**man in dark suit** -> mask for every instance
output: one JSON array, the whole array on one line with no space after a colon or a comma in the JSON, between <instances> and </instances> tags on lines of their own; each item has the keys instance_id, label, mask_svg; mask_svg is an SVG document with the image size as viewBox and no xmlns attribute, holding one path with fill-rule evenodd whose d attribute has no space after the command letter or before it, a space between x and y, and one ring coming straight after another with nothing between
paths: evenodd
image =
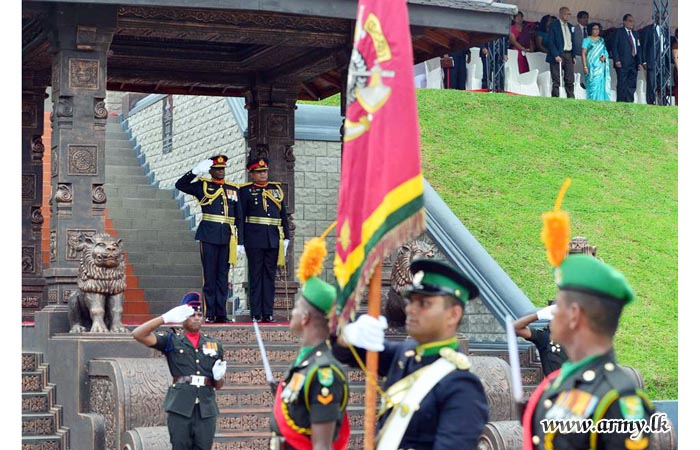
<instances>
[{"instance_id":1,"label":"man in dark suit","mask_svg":"<svg viewBox=\"0 0 700 450\"><path fill-rule=\"evenodd\" d=\"M589 13L586 11L579 11L577 14L577 24L574 28L573 39L573 48L574 56L581 57L582 53L582 43L584 38L587 37L587 28L589 20Z\"/></svg>"},{"instance_id":2,"label":"man in dark suit","mask_svg":"<svg viewBox=\"0 0 700 450\"><path fill-rule=\"evenodd\" d=\"M642 55L642 65L646 72L647 87L646 90L646 104L656 104L657 96L657 90L656 81L657 71L662 69L657 64L664 45L668 45L665 41L666 32L660 24L659 15L655 14L654 23L649 25L643 29L641 33Z\"/></svg>"},{"instance_id":3,"label":"man in dark suit","mask_svg":"<svg viewBox=\"0 0 700 450\"><path fill-rule=\"evenodd\" d=\"M631 14L625 14L623 18L623 26L615 33L611 47L610 52L617 75L617 102L633 102L636 89L638 70L642 69L641 61L639 36L633 29L635 21Z\"/></svg>"},{"instance_id":4,"label":"man in dark suit","mask_svg":"<svg viewBox=\"0 0 700 450\"><path fill-rule=\"evenodd\" d=\"M444 78L444 84L446 89L451 89L466 90L467 72L467 66L471 61L471 54L468 48L467 50L460 50L443 56L443 58L451 57L454 65L450 68L443 68Z\"/></svg>"},{"instance_id":5,"label":"man in dark suit","mask_svg":"<svg viewBox=\"0 0 700 450\"><path fill-rule=\"evenodd\" d=\"M240 186L240 197L246 237L244 249L239 246L239 251L247 255L248 263L249 302L252 321L274 322L273 309L275 290L275 277L277 266L283 266L290 237L289 227L283 189L280 183L268 181L269 162L267 158L261 158L248 163L247 167L253 179L253 183L247 183Z\"/></svg>"},{"instance_id":6,"label":"man in dark suit","mask_svg":"<svg viewBox=\"0 0 700 450\"><path fill-rule=\"evenodd\" d=\"M228 297L228 275L231 264L236 264L237 244L243 244L242 217L237 186L224 180L226 166L228 157L224 155L218 155L201 162L176 181L175 188L196 198L202 210L202 218L194 238L199 241L204 283L202 290L205 298L205 322L210 323L226 323L232 321L227 317L226 304ZM211 178L203 177L208 172Z\"/></svg>"},{"instance_id":7,"label":"man in dark suit","mask_svg":"<svg viewBox=\"0 0 700 450\"><path fill-rule=\"evenodd\" d=\"M571 14L568 7L561 7L559 10L559 20L550 26L549 37L548 52L546 60L550 65L550 71L552 79L552 97L559 97L560 80L561 72L563 69L565 87L567 98L574 98L574 74L575 56L573 53L573 35L574 31L573 26L568 23Z\"/></svg>"}]
</instances>

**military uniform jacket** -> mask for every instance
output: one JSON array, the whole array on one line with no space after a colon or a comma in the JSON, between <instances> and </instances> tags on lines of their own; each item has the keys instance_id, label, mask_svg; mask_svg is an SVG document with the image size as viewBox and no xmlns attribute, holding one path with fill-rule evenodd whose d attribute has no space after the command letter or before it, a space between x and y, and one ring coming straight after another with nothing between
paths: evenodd
<instances>
[{"instance_id":1,"label":"military uniform jacket","mask_svg":"<svg viewBox=\"0 0 700 450\"><path fill-rule=\"evenodd\" d=\"M165 354L170 372L173 377L198 375L213 378L212 368L218 359L224 360L224 348L218 340L200 333L199 346L195 349L185 335L170 331L156 333L157 343L152 347ZM166 412L179 414L186 417L191 417L195 404L199 403L201 416L205 418L217 415L219 411L216 403L215 390L212 386L203 386L199 387L184 383L175 384L170 380L171 384L168 389L164 403L164 408Z\"/></svg>"},{"instance_id":2,"label":"military uniform jacket","mask_svg":"<svg viewBox=\"0 0 700 450\"><path fill-rule=\"evenodd\" d=\"M550 332L549 325L543 328L531 329L531 337L529 340L534 343L538 351L540 358L544 375L547 375L561 367L562 363L568 359L568 358L564 349L561 345L552 341L550 337Z\"/></svg>"},{"instance_id":3,"label":"military uniform jacket","mask_svg":"<svg viewBox=\"0 0 700 450\"><path fill-rule=\"evenodd\" d=\"M180 178L174 186L179 190L195 197L199 201L203 214L231 218L235 218L235 226L225 223L220 223L203 218L198 227L195 239L204 242L221 245L230 243L232 228L236 228L238 244L243 244L244 237L242 223L242 215L239 194L239 189L237 185L227 182L222 185L216 184L209 179L199 178L196 182L192 183L196 176L190 171Z\"/></svg>"},{"instance_id":4,"label":"military uniform jacket","mask_svg":"<svg viewBox=\"0 0 700 450\"><path fill-rule=\"evenodd\" d=\"M594 424L601 419L620 419L635 420L644 419L648 422L655 409L644 391L638 388L634 382L615 361L613 350L586 364L557 384L558 377L543 381L543 393L538 399L534 393L530 400L534 405L528 404L525 413L523 427L532 431L524 435L524 441L529 437L533 443L524 442L524 448L567 450L641 450L649 448L649 434L645 433L639 440L632 440L629 433L545 433L540 421L547 419L592 419ZM528 421L528 410L534 406L532 417Z\"/></svg>"},{"instance_id":5,"label":"military uniform jacket","mask_svg":"<svg viewBox=\"0 0 700 450\"><path fill-rule=\"evenodd\" d=\"M345 412L348 399L348 385L345 372L342 366L333 356L330 349L330 344L326 341L313 348L297 365L292 365L285 374L284 380L278 386L271 425L273 431L279 435L283 435L294 448L301 449L310 444L311 424L325 422L336 421L334 447L345 448L349 439L349 423Z\"/></svg>"},{"instance_id":6,"label":"military uniform jacket","mask_svg":"<svg viewBox=\"0 0 700 450\"><path fill-rule=\"evenodd\" d=\"M430 450L471 450L476 449L477 442L488 419L488 406L482 383L477 376L467 370L455 370L440 380L423 399L418 410L414 412L400 445L401 449ZM384 341L385 350L379 354L378 374L386 377L385 389L410 374L436 361L439 355L417 357L417 344L415 340L410 339L404 342ZM340 361L356 366L354 359L348 350L335 346L334 351ZM389 409L379 419L377 430L381 434L381 429L391 412ZM357 349L363 360L367 352Z\"/></svg>"},{"instance_id":7,"label":"military uniform jacket","mask_svg":"<svg viewBox=\"0 0 700 450\"><path fill-rule=\"evenodd\" d=\"M280 182L268 182L265 187L258 186L253 183L246 183L240 186L240 199L244 224L244 231L246 238L245 244L246 248L259 248L264 249L279 248L281 239L289 239L290 234L287 213L284 196ZM279 226L253 222L263 222L271 220L279 223ZM280 226L284 235L280 237Z\"/></svg>"}]
</instances>

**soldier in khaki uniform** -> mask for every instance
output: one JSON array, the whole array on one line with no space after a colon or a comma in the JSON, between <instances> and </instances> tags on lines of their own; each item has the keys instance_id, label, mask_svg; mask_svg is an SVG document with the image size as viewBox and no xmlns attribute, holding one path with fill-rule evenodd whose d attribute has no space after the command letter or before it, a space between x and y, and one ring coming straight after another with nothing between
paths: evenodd
<instances>
[{"instance_id":1,"label":"soldier in khaki uniform","mask_svg":"<svg viewBox=\"0 0 700 450\"><path fill-rule=\"evenodd\" d=\"M528 450L534 449L581 450L643 450L649 448L649 433L611 432L557 432L552 429L546 429L543 420L561 420L581 422L589 420L598 427L603 419L625 420L639 423L650 418L655 409L649 398L623 370L616 362L613 346L614 337L623 308L634 299L633 291L620 272L589 255L568 255L555 271L555 280L559 288L556 300L557 307L550 325L552 339L564 346L570 359L560 369L547 376L530 397L523 416L523 449Z\"/></svg>"},{"instance_id":2,"label":"soldier in khaki uniform","mask_svg":"<svg viewBox=\"0 0 700 450\"><path fill-rule=\"evenodd\" d=\"M190 292L185 295L180 306L174 308L162 315L146 322L135 329L131 334L135 339L145 345L161 351L165 356L173 379L166 395L164 407L168 415L167 424L173 450L208 450L212 448L216 425L216 419L219 411L216 403L215 390L223 388L226 363L223 359L224 349L218 340L200 333L202 322L201 300L198 292ZM157 328L166 323L183 323L184 332L176 333L171 331L153 333Z\"/></svg>"}]
</instances>

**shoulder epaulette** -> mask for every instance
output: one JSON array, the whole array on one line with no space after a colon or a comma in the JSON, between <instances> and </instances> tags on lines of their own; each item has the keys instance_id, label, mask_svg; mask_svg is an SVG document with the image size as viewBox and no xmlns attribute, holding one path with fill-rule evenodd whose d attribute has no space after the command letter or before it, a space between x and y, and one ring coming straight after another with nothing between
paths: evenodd
<instances>
[{"instance_id":1,"label":"shoulder epaulette","mask_svg":"<svg viewBox=\"0 0 700 450\"><path fill-rule=\"evenodd\" d=\"M603 370L605 377L616 391L623 395L634 393L638 387L635 381L622 367L617 364L608 362L606 364L613 364L614 366L611 371L607 367Z\"/></svg>"},{"instance_id":2,"label":"shoulder epaulette","mask_svg":"<svg viewBox=\"0 0 700 450\"><path fill-rule=\"evenodd\" d=\"M202 177L201 176L197 178L199 182L200 181L210 182L212 181L211 178L208 178Z\"/></svg>"},{"instance_id":3,"label":"shoulder epaulette","mask_svg":"<svg viewBox=\"0 0 700 450\"><path fill-rule=\"evenodd\" d=\"M248 186L253 184L253 182L244 182L246 183L239 184L238 187L240 188Z\"/></svg>"},{"instance_id":4,"label":"shoulder epaulette","mask_svg":"<svg viewBox=\"0 0 700 450\"><path fill-rule=\"evenodd\" d=\"M226 185L237 188L237 189L241 186L237 184L232 182L225 181L225 185Z\"/></svg>"},{"instance_id":5,"label":"shoulder epaulette","mask_svg":"<svg viewBox=\"0 0 700 450\"><path fill-rule=\"evenodd\" d=\"M281 185L281 182L271 181L267 183L275 185Z\"/></svg>"}]
</instances>

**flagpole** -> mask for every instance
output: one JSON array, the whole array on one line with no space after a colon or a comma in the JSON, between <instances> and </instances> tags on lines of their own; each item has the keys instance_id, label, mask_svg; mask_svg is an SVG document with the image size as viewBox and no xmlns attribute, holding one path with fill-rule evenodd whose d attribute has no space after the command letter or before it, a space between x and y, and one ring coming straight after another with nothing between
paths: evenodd
<instances>
[{"instance_id":1,"label":"flagpole","mask_svg":"<svg viewBox=\"0 0 700 450\"><path fill-rule=\"evenodd\" d=\"M364 437L364 450L374 450L374 439L376 419L376 402L377 404L375 383L377 379L378 363L378 352L366 351L366 358L365 404ZM380 316L381 296L381 260L374 268L369 286L368 301L368 315L376 318Z\"/></svg>"}]
</instances>

